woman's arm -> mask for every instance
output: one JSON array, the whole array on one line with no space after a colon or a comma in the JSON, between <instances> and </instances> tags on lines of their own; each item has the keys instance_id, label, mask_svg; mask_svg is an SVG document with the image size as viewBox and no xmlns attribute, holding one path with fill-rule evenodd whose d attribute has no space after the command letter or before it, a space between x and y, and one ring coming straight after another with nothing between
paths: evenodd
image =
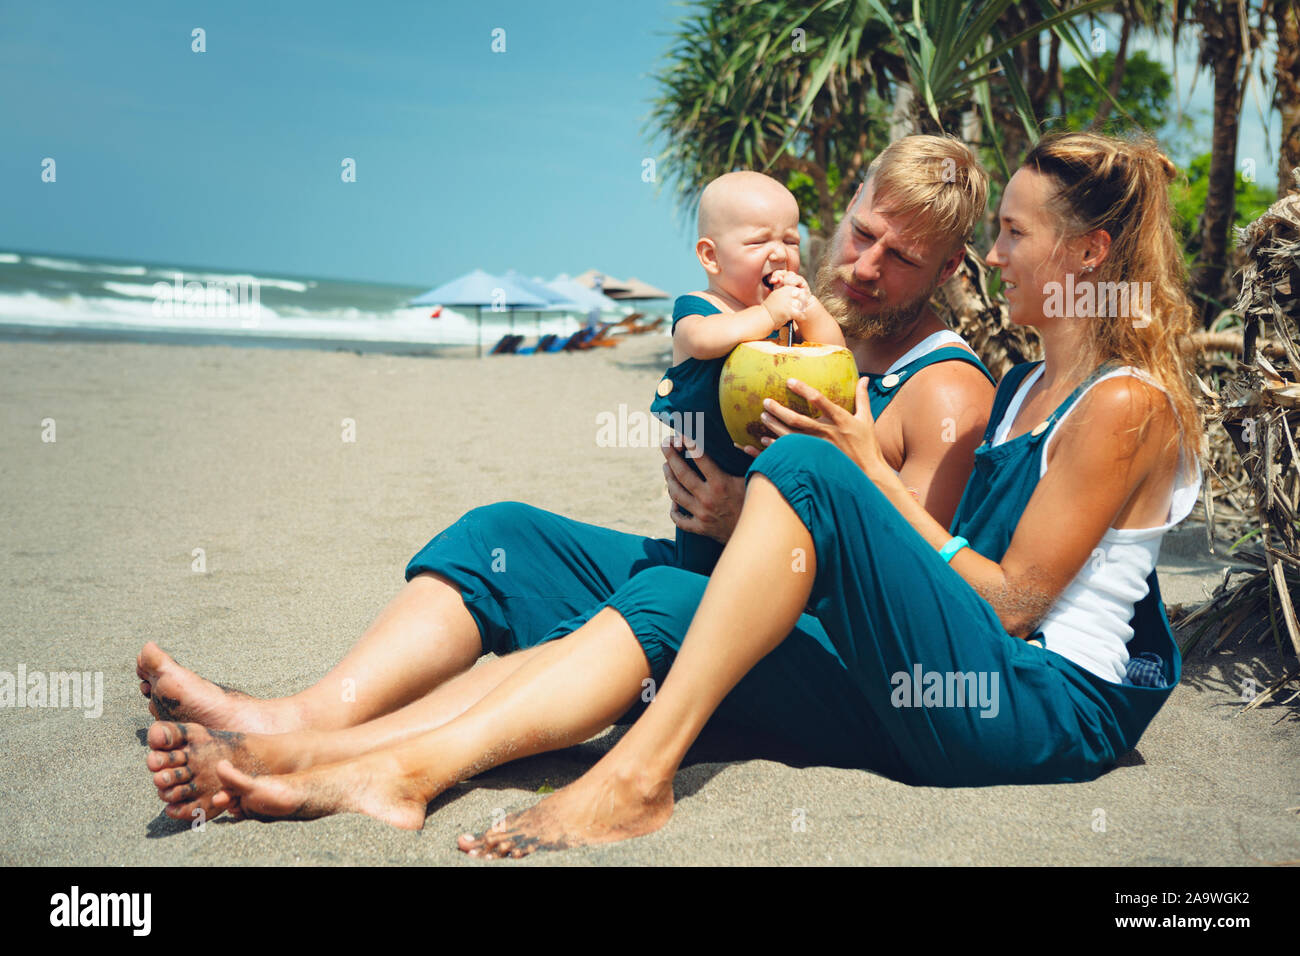
<instances>
[{"instance_id":1,"label":"woman's arm","mask_svg":"<svg viewBox=\"0 0 1300 956\"><path fill-rule=\"evenodd\" d=\"M1168 476L1169 439L1175 426L1170 406L1159 391L1131 377L1105 381L1091 389L1060 429L1051 446L1050 467L1035 490L1001 562L992 561L965 547L953 557L951 565L993 608L1009 634L1028 638L1082 567L1106 531L1137 494L1153 499L1168 494L1168 483L1148 481L1153 475ZM793 382L790 387L823 411L820 419L807 418L771 402L764 422L777 434L798 432L826 437L850 455L915 530L938 551L951 539L948 530L925 511L879 453L870 416L851 415L802 382Z\"/></svg>"}]
</instances>

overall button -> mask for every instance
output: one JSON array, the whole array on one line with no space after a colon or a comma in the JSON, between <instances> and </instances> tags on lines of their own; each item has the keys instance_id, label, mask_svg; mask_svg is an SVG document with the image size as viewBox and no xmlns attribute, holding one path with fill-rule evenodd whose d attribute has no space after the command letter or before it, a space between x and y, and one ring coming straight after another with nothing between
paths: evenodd
<instances>
[{"instance_id":1,"label":"overall button","mask_svg":"<svg viewBox=\"0 0 1300 956\"><path fill-rule=\"evenodd\" d=\"M891 373L882 378L880 385L886 389L891 389L897 386L900 382L900 378L897 374Z\"/></svg>"},{"instance_id":2,"label":"overall button","mask_svg":"<svg viewBox=\"0 0 1300 956\"><path fill-rule=\"evenodd\" d=\"M1049 426L1049 421L1043 421L1034 428L1031 432L1031 436L1037 437L1047 430Z\"/></svg>"},{"instance_id":3,"label":"overall button","mask_svg":"<svg viewBox=\"0 0 1300 956\"><path fill-rule=\"evenodd\" d=\"M673 381L667 378L663 378L657 387L657 394L661 397L666 397L673 390Z\"/></svg>"}]
</instances>

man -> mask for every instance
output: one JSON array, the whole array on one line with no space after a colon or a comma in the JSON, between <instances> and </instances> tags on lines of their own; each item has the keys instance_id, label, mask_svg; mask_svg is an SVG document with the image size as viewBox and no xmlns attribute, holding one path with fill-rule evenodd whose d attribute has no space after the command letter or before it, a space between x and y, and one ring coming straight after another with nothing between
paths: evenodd
<instances>
[{"instance_id":1,"label":"man","mask_svg":"<svg viewBox=\"0 0 1300 956\"><path fill-rule=\"evenodd\" d=\"M226 690L181 667L152 643L143 648L136 668L159 721L150 729L148 766L170 817L190 820L198 810L210 817L233 804L215 770L224 759L247 773L278 773L342 761L440 727L475 705L549 643L574 630L578 620L643 569L673 562L673 543L591 526L521 504L507 502L475 509L433 539L406 567L407 584L343 660L315 685L289 698L259 700ZM946 525L955 511L992 405L993 383L972 353L928 308L929 297L960 265L966 241L986 208L987 178L970 149L948 137L916 136L897 141L873 162L838 231L816 281L817 296L840 323L864 378L884 457L931 514ZM695 459L704 477L695 476L678 449L668 448L665 470L677 526L726 541L745 495L743 478L727 477L706 457ZM780 714L750 706L743 681L717 716L760 731L780 729ZM469 670L489 650L500 658Z\"/></svg>"}]
</instances>

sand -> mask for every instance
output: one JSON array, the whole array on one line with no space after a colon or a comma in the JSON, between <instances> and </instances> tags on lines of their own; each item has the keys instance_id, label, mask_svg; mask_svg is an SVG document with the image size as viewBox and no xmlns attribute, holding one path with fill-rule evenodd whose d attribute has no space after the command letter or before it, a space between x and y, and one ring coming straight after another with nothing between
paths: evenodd
<instances>
[{"instance_id":1,"label":"sand","mask_svg":"<svg viewBox=\"0 0 1300 956\"><path fill-rule=\"evenodd\" d=\"M456 834L486 828L496 811L523 808L580 774L617 736L616 730L580 747L500 768L438 798L421 832L404 832L356 815L270 825L217 820L198 830L165 818L144 764L143 734L151 722L133 672L136 653L151 638L205 675L259 695L286 694L315 680L344 653L402 584L404 564L431 536L473 506L513 498L613 528L666 536L672 533L658 447L598 448L598 414L645 411L668 357L668 338L655 335L595 353L465 359L157 344L0 342L0 528L0 670L102 672L104 710L93 720L74 709L0 708L0 864L482 864L455 850ZM1183 681L1132 755L1102 779L1086 784L946 790L908 787L866 772L736 758L736 742L708 741L677 780L677 812L668 827L642 840L534 857L507 865L654 864L1256 864L1299 859L1296 708L1270 705L1240 716L1242 679L1265 686L1280 674L1281 658L1267 644L1192 656ZM1205 554L1203 531L1192 528L1168 539L1160 573L1168 602L1192 600L1217 581L1222 561ZM192 570L200 547L206 570Z\"/></svg>"}]
</instances>

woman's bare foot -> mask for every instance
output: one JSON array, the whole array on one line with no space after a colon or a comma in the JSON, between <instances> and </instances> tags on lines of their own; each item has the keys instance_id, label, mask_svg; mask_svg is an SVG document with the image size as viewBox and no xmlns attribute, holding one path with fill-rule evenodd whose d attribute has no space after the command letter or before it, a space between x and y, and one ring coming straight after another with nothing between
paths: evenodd
<instances>
[{"instance_id":1,"label":"woman's bare foot","mask_svg":"<svg viewBox=\"0 0 1300 956\"><path fill-rule=\"evenodd\" d=\"M196 809L201 810L205 820L236 809L229 793L224 790L216 771L217 763L225 759L249 773L283 772L297 768L295 762L284 755L288 752L277 736L247 735L241 732L210 729L194 723L158 722L150 728L147 737L150 751L145 761L162 800L168 804L164 811L168 816L178 819L196 818Z\"/></svg>"},{"instance_id":2,"label":"woman's bare foot","mask_svg":"<svg viewBox=\"0 0 1300 956\"><path fill-rule=\"evenodd\" d=\"M470 855L488 858L521 857L538 850L557 850L592 844L615 842L651 833L665 825L673 813L672 780L652 781L637 773L623 773L613 770L601 771L597 765L583 777L527 810L507 817L494 828L479 836L465 834L459 838L458 847Z\"/></svg>"},{"instance_id":3,"label":"woman's bare foot","mask_svg":"<svg viewBox=\"0 0 1300 956\"><path fill-rule=\"evenodd\" d=\"M192 722L208 728L263 733L282 733L302 728L303 722L297 711L283 702L261 700L211 682L177 663L154 642L147 642L137 658L137 673L141 680L141 692L151 700L149 710L158 720Z\"/></svg>"},{"instance_id":4,"label":"woman's bare foot","mask_svg":"<svg viewBox=\"0 0 1300 956\"><path fill-rule=\"evenodd\" d=\"M367 755L357 759L282 775L250 776L225 759L219 762L216 769L224 790L238 800L243 817L267 821L278 818L307 819L347 812L366 814L398 828L415 830L423 828L429 800L436 794L426 794L405 776L396 760L386 755Z\"/></svg>"}]
</instances>

